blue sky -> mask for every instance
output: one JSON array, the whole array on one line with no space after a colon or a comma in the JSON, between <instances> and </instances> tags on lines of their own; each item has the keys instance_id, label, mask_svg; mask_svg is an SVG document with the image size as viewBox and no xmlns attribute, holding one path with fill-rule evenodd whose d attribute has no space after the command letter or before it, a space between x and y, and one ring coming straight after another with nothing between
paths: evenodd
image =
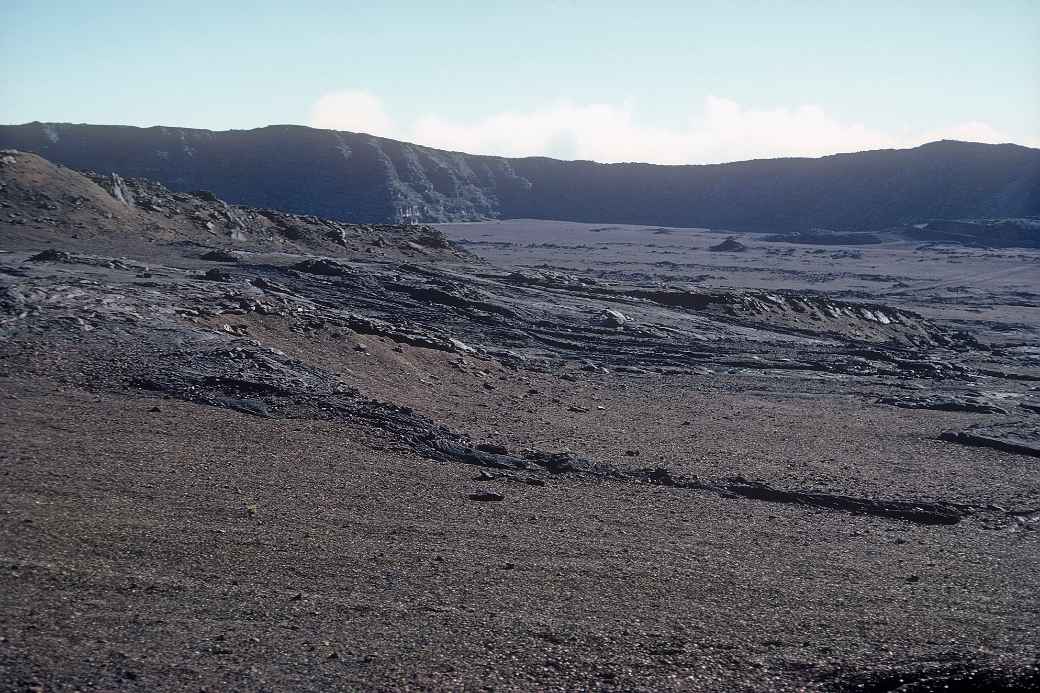
<instances>
[{"instance_id":1,"label":"blue sky","mask_svg":"<svg viewBox=\"0 0 1040 693\"><path fill-rule=\"evenodd\" d=\"M806 155L915 144L942 137L1040 145L1040 2L1029 1L721 2L365 2L54 2L6 0L0 4L0 122L58 121L232 129L290 122L361 131L476 153L695 163L783 155Z\"/></svg>"}]
</instances>

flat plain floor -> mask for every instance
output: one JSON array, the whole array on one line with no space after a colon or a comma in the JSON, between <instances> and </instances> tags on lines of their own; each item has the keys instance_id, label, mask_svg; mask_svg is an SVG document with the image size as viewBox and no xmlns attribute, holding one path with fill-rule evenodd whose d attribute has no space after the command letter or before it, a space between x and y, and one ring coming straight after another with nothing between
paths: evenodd
<instances>
[{"instance_id":1,"label":"flat plain floor","mask_svg":"<svg viewBox=\"0 0 1040 693\"><path fill-rule=\"evenodd\" d=\"M184 322L185 328L222 334L224 323L381 401L397 403L480 440L509 447L563 450L619 466L658 467L710 479L734 475L784 488L878 498L954 502L980 509L956 525L931 525L612 479L559 475L538 486L462 464L431 461L401 440L360 422L255 416L148 393L115 380L105 386L80 381L75 352L58 348L29 322L0 346L0 691L574 690L811 691L1035 691L1040 640L1040 534L1007 513L1040 508L1040 471L1036 457L947 443L940 432L1001 419L995 414L904 409L876 404L878 381L769 370L676 374L583 372L576 379L331 328L300 329L284 316L252 314ZM860 257L831 257L844 249L782 248L784 257L750 237L751 254L728 257L702 249L718 235L690 231L688 269L647 269L646 247L611 246L605 251L524 246L560 236L515 240L522 223L502 223L513 237L468 224L448 233L518 246L468 246L502 266L581 270L626 281L677 281L653 273L664 271L707 286L772 286L893 302L1013 346L1028 370L1038 331L1035 252L959 250L953 256L909 247L863 249ZM130 323L90 318L117 337ZM468 496L483 489L501 493L500 502L476 502ZM1037 391L1031 380L1020 381L1015 397ZM95 287L119 274L84 275Z\"/></svg>"}]
</instances>

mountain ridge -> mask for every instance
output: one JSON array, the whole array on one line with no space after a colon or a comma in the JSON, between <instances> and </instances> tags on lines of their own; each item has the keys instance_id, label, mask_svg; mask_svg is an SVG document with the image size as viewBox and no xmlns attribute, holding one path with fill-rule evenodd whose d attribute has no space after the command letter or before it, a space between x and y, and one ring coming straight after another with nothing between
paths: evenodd
<instances>
[{"instance_id":1,"label":"mountain ridge","mask_svg":"<svg viewBox=\"0 0 1040 693\"><path fill-rule=\"evenodd\" d=\"M816 227L847 231L873 230L935 218L1024 217L1040 215L1040 150L1011 143L995 145L943 140L912 148L843 153L814 158L755 159L730 163L667 165L633 162L608 164L537 157L512 158L452 152L360 133L316 129L297 125L273 125L255 129L218 131L162 126L140 127L36 122L0 127L0 146L30 151L72 168L154 179L176 191L206 189L236 203L359 222L445 222L505 218L532 218L674 226L694 226L751 231L803 231Z\"/></svg>"},{"instance_id":2,"label":"mountain ridge","mask_svg":"<svg viewBox=\"0 0 1040 693\"><path fill-rule=\"evenodd\" d=\"M414 142L404 141L360 131L337 130L290 123L276 123L250 128L211 129L164 125L143 126L120 124L75 123L66 121L32 121L24 123L0 123L0 130L7 128L22 128L30 126L90 127L147 131L153 130L178 132L185 131L215 135L234 133L248 133L266 130L291 129L369 137L374 139L404 144L448 154L460 154L469 157L501 158L515 160L540 160L567 163L586 163L607 166L639 165L670 168L726 166L768 161L812 161L851 156L859 154L897 152L963 145L991 148L1021 149L1040 152L1040 148L1012 142L988 143L947 138L939 139L908 147L893 147L836 152L817 156L790 156L762 157L716 162L668 164L634 160L630 161L605 162L592 159L568 159L543 155L509 156L439 148Z\"/></svg>"}]
</instances>

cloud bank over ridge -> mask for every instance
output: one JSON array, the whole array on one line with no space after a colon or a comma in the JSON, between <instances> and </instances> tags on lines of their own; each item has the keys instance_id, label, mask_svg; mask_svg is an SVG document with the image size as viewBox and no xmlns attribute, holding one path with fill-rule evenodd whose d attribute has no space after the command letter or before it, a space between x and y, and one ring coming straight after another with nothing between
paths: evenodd
<instances>
[{"instance_id":1,"label":"cloud bank over ridge","mask_svg":"<svg viewBox=\"0 0 1040 693\"><path fill-rule=\"evenodd\" d=\"M814 156L874 149L910 147L944 138L991 143L1009 142L1013 139L983 121L964 122L924 133L892 133L853 122L843 122L816 105L761 109L748 108L732 100L707 95L700 112L691 114L681 128L661 128L639 123L633 104L579 104L563 101L524 111L504 112L466 121L451 120L429 113L406 123L394 120L378 97L363 90L342 90L323 94L311 108L309 124L315 127L366 133L443 149L511 157L542 156L564 159L585 159L608 163L630 161L667 164L710 163L792 156ZM1018 141L1036 147L1040 141Z\"/></svg>"}]
</instances>

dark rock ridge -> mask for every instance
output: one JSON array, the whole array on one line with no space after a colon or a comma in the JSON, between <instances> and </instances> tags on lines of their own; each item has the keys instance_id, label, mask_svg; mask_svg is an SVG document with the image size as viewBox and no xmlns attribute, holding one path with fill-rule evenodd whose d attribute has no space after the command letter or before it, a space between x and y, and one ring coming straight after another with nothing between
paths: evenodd
<instances>
[{"instance_id":1,"label":"dark rock ridge","mask_svg":"<svg viewBox=\"0 0 1040 693\"><path fill-rule=\"evenodd\" d=\"M862 152L811 159L780 159L697 166L665 166L635 163L605 164L534 157L514 159L449 152L368 135L291 126L271 126L254 130L218 132L179 128L31 123L0 127L0 146L34 152L70 167L154 179L177 191L210 190L233 203L358 222L460 221L490 218L532 218L781 232L823 228L846 232L880 229L938 219L1027 217L1040 215L1040 150L1009 144L995 145L942 141L911 149Z\"/></svg>"},{"instance_id":2,"label":"dark rock ridge","mask_svg":"<svg viewBox=\"0 0 1040 693\"><path fill-rule=\"evenodd\" d=\"M878 403L909 409L926 409L942 411L958 411L976 413L1007 414L1007 410L992 398L988 398L984 393L966 393L960 396L940 395L914 396L892 396L879 398Z\"/></svg>"},{"instance_id":3,"label":"dark rock ridge","mask_svg":"<svg viewBox=\"0 0 1040 693\"><path fill-rule=\"evenodd\" d=\"M905 237L917 240L945 243L954 243L970 246L1003 247L1035 247L1040 245L1040 219L968 219L964 220L931 220L902 231Z\"/></svg>"},{"instance_id":4,"label":"dark rock ridge","mask_svg":"<svg viewBox=\"0 0 1040 693\"><path fill-rule=\"evenodd\" d=\"M1031 421L1011 421L990 425L976 425L961 431L947 431L940 436L946 441L981 447L988 447L1009 452L1040 457L1040 429Z\"/></svg>"},{"instance_id":5,"label":"dark rock ridge","mask_svg":"<svg viewBox=\"0 0 1040 693\"><path fill-rule=\"evenodd\" d=\"M822 229L814 229L804 232L791 232L765 235L761 240L769 242L779 242L810 245L839 246L866 246L879 244L889 241L922 241L939 245L955 245L985 248L1040 248L1040 218L1000 218L996 219L941 219L866 232L853 232L845 233Z\"/></svg>"},{"instance_id":6,"label":"dark rock ridge","mask_svg":"<svg viewBox=\"0 0 1040 693\"><path fill-rule=\"evenodd\" d=\"M882 243L884 239L874 233L838 233L828 230L814 229L806 232L795 232L780 234L773 234L765 237L761 240L772 242L781 242L814 245L870 245Z\"/></svg>"}]
</instances>

